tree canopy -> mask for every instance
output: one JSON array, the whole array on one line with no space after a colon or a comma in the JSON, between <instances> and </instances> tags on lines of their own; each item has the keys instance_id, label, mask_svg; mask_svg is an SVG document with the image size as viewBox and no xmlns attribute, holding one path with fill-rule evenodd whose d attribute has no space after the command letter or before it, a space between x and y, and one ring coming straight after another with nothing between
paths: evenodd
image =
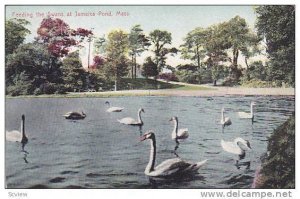
<instances>
[{"instance_id":1,"label":"tree canopy","mask_svg":"<svg viewBox=\"0 0 300 199\"><path fill-rule=\"evenodd\" d=\"M255 9L257 14L257 21L256 26L258 30L258 34L266 43L268 56L270 60L270 72L269 76L270 80L274 80L279 81L286 82L293 86L295 85L295 6L289 5L282 5L278 6L272 5L266 6L259 6Z\"/></svg>"}]
</instances>

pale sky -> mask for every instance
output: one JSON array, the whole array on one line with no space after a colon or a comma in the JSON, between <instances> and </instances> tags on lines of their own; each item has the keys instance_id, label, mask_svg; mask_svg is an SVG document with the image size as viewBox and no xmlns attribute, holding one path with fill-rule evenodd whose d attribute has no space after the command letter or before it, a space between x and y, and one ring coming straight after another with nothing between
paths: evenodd
<instances>
[{"instance_id":1,"label":"pale sky","mask_svg":"<svg viewBox=\"0 0 300 199\"><path fill-rule=\"evenodd\" d=\"M36 32L43 18L49 14L53 15L58 14L57 18L60 18L70 25L70 27L75 29L79 27L87 29L94 28L94 35L97 36L107 35L112 29L123 29L128 33L133 25L140 24L146 34L156 29L165 30L172 33L172 46L177 47L183 43L183 39L188 32L198 27L207 27L214 24L226 21L238 15L245 19L251 29L255 28L254 27L256 17L254 11L253 6L231 6L227 5L217 6L198 6L194 5L178 6L164 6L160 5L156 6L74 6L63 6L6 6L6 19L13 18L24 18L31 22L31 25L27 27L31 30L32 34L27 37L26 42L32 41L35 36L37 36ZM181 60L179 56L168 58L167 63L173 66L175 66L181 63L186 63L186 61ZM81 13L93 13L97 16L75 16L76 12ZM82 60L84 65L87 65L86 50L82 52ZM117 11L127 13L126 16L117 16ZM146 53L137 61L141 62L150 53ZM101 16L106 15L110 12L112 16ZM73 14L71 16L67 16L68 12ZM44 13L44 17L40 15Z\"/></svg>"}]
</instances>

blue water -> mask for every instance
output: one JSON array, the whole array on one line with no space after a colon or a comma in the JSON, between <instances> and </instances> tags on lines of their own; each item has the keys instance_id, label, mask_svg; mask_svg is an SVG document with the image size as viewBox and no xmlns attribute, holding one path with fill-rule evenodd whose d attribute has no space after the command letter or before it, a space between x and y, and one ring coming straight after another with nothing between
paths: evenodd
<instances>
[{"instance_id":1,"label":"blue water","mask_svg":"<svg viewBox=\"0 0 300 199\"><path fill-rule=\"evenodd\" d=\"M118 98L78 98L72 99L58 98L6 99L6 113L5 118L6 130L20 130L21 113L26 115L26 132L29 138L29 142L25 147L25 152L21 151L20 143L6 142L5 151L5 171L7 188L250 188L256 168L260 163L260 158L266 151L268 138L276 127L283 123L294 112L295 102L294 97L160 97L122 97ZM118 123L117 119L129 116L137 118L137 111L142 106L146 112L141 114L144 122L142 132L151 129L155 132L157 141L157 164L166 159L175 157L174 150L175 142L171 140L171 133L174 125L168 121L173 116L177 116L179 120L179 128L189 128L190 137L186 140L181 142L176 152L182 159L193 162L209 159L206 166L199 170L198 174L162 180L150 179L144 175L144 170L148 162L150 146L148 141L140 142L139 137L141 133L137 127L123 125ZM235 161L237 157L222 150L220 140L232 140L237 137L241 137L250 141L253 150L247 152L245 159L240 161L246 165L236 166ZM237 111L249 111L249 107L252 100L256 102L255 113L255 121L238 119ZM74 122L63 118L62 114L73 110L84 111L87 115L86 119ZM219 123L221 115L220 111L223 106L227 109L225 115L230 117L233 123L223 131ZM113 105L126 107L122 113L106 113L107 106L103 103L107 100Z\"/></svg>"}]
</instances>

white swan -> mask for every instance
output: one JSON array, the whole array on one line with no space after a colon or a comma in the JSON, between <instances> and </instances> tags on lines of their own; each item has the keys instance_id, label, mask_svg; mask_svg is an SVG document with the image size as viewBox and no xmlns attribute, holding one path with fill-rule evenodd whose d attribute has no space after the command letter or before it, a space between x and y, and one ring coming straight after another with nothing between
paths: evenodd
<instances>
[{"instance_id":1,"label":"white swan","mask_svg":"<svg viewBox=\"0 0 300 199\"><path fill-rule=\"evenodd\" d=\"M226 126L228 126L232 124L231 119L229 117L225 117L224 114L225 110L223 107L221 110L221 121L220 122L223 128Z\"/></svg>"},{"instance_id":2,"label":"white swan","mask_svg":"<svg viewBox=\"0 0 300 199\"><path fill-rule=\"evenodd\" d=\"M82 110L82 113L76 112L72 111L74 112L69 112L64 115L63 115L66 119L70 119L75 120L83 119L87 116L86 115Z\"/></svg>"},{"instance_id":3,"label":"white swan","mask_svg":"<svg viewBox=\"0 0 300 199\"><path fill-rule=\"evenodd\" d=\"M26 144L28 141L28 139L25 134L25 115L22 115L21 126L21 132L16 130L10 131L6 131L6 140L8 141L15 142L19 142L23 144Z\"/></svg>"},{"instance_id":4,"label":"white swan","mask_svg":"<svg viewBox=\"0 0 300 199\"><path fill-rule=\"evenodd\" d=\"M120 112L125 108L121 107L113 107L109 104L111 103L107 101L104 103L110 106L109 107L106 111L107 112Z\"/></svg>"},{"instance_id":5,"label":"white swan","mask_svg":"<svg viewBox=\"0 0 300 199\"><path fill-rule=\"evenodd\" d=\"M138 111L138 120L136 120L133 118L129 117L123 118L119 120L118 121L123 124L130 125L142 126L143 124L143 122L141 118L141 112L145 112L143 108L140 108Z\"/></svg>"},{"instance_id":6,"label":"white swan","mask_svg":"<svg viewBox=\"0 0 300 199\"><path fill-rule=\"evenodd\" d=\"M180 175L183 173L195 172L207 162L207 160L202 161L197 163L192 163L184 161L179 158L175 158L166 160L159 165L155 167L156 149L156 142L155 135L152 131L148 131L139 139L142 141L148 139L151 141L151 145L150 156L149 162L145 169L144 173L148 176L157 177L164 177L176 175Z\"/></svg>"},{"instance_id":7,"label":"white swan","mask_svg":"<svg viewBox=\"0 0 300 199\"><path fill-rule=\"evenodd\" d=\"M250 107L250 113L248 112L238 112L239 117L242 119L252 119L253 120L254 119L253 106L257 104L255 102L251 102Z\"/></svg>"},{"instance_id":8,"label":"white swan","mask_svg":"<svg viewBox=\"0 0 300 199\"><path fill-rule=\"evenodd\" d=\"M247 140L241 139L243 138L237 137L239 138L235 138L233 142L221 140L221 145L224 150L224 151L241 156L245 155L245 149L249 150L251 149L250 142ZM242 146L239 145L242 144L245 148L240 147Z\"/></svg>"},{"instance_id":9,"label":"white swan","mask_svg":"<svg viewBox=\"0 0 300 199\"><path fill-rule=\"evenodd\" d=\"M184 139L188 138L189 134L188 132L188 128L180 129L178 129L178 118L175 116L173 117L169 120L174 122L174 128L172 132L171 136L173 140L178 139Z\"/></svg>"}]
</instances>

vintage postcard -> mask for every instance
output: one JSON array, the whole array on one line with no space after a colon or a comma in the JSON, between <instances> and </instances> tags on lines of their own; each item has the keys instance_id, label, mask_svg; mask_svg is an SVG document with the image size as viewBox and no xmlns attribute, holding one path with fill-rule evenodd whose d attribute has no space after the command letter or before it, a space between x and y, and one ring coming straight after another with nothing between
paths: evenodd
<instances>
[{"instance_id":1,"label":"vintage postcard","mask_svg":"<svg viewBox=\"0 0 300 199\"><path fill-rule=\"evenodd\" d=\"M82 189L249 189L254 188L295 189L295 5L5 5L5 180L5 189Z\"/></svg>"}]
</instances>

